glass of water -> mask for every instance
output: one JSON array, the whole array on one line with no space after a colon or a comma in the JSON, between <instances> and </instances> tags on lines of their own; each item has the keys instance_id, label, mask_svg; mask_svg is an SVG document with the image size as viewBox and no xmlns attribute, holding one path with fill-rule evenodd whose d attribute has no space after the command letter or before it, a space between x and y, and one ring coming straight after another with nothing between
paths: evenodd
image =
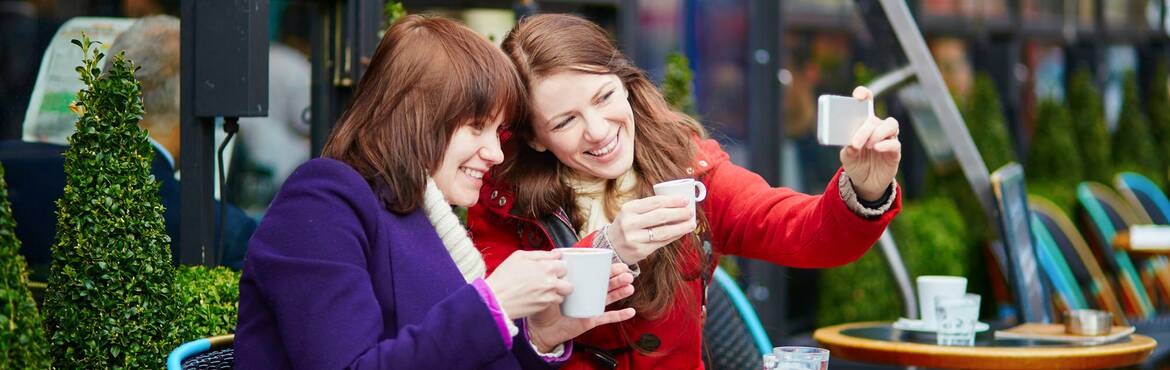
<instances>
[{"instance_id":1,"label":"glass of water","mask_svg":"<svg viewBox=\"0 0 1170 370\"><path fill-rule=\"evenodd\" d=\"M935 308L937 327L937 344L945 346L974 346L975 327L978 320L980 301L980 296L976 294L965 294L961 296L947 297L935 297Z\"/></svg>"},{"instance_id":2,"label":"glass of water","mask_svg":"<svg viewBox=\"0 0 1170 370\"><path fill-rule=\"evenodd\" d=\"M764 369L773 370L828 370L829 351L826 349L811 347L801 347L791 346L789 347L778 347L774 348L773 353L764 355L763 359Z\"/></svg>"}]
</instances>

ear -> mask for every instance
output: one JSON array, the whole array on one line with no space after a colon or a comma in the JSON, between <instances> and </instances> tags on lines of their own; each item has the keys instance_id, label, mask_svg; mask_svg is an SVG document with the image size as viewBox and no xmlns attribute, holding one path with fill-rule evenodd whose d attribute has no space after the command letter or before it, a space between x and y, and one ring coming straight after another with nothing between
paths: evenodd
<instances>
[{"instance_id":1,"label":"ear","mask_svg":"<svg viewBox=\"0 0 1170 370\"><path fill-rule=\"evenodd\" d=\"M547 149L547 147L540 143L535 139L528 141L528 145L533 149L539 152L545 152Z\"/></svg>"}]
</instances>

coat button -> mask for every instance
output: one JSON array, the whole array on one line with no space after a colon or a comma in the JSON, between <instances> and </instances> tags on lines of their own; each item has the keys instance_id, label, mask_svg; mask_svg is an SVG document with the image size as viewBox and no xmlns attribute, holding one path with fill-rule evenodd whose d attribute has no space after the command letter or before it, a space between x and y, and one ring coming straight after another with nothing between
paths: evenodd
<instances>
[{"instance_id":1,"label":"coat button","mask_svg":"<svg viewBox=\"0 0 1170 370\"><path fill-rule=\"evenodd\" d=\"M649 352L653 352L658 349L661 345L661 340L656 336L652 334L642 334L639 338L635 344L638 348L644 351Z\"/></svg>"},{"instance_id":2,"label":"coat button","mask_svg":"<svg viewBox=\"0 0 1170 370\"><path fill-rule=\"evenodd\" d=\"M506 202L506 197L502 196L498 198L498 205L501 207L505 206Z\"/></svg>"},{"instance_id":3,"label":"coat button","mask_svg":"<svg viewBox=\"0 0 1170 370\"><path fill-rule=\"evenodd\" d=\"M498 195L498 191L492 191L490 194L490 199L494 200L497 199Z\"/></svg>"},{"instance_id":4,"label":"coat button","mask_svg":"<svg viewBox=\"0 0 1170 370\"><path fill-rule=\"evenodd\" d=\"M686 172L689 176L690 175L694 174L694 169L690 167L686 168Z\"/></svg>"},{"instance_id":5,"label":"coat button","mask_svg":"<svg viewBox=\"0 0 1170 370\"><path fill-rule=\"evenodd\" d=\"M701 160L697 163L701 166L704 167L708 166L708 162L704 160Z\"/></svg>"}]
</instances>

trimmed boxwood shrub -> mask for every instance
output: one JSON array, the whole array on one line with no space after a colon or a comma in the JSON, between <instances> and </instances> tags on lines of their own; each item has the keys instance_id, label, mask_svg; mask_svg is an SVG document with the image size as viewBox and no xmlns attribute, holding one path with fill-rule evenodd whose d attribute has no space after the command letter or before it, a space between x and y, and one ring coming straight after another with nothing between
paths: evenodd
<instances>
[{"instance_id":1,"label":"trimmed boxwood shrub","mask_svg":"<svg viewBox=\"0 0 1170 370\"><path fill-rule=\"evenodd\" d=\"M1162 166L1149 125L1137 96L1136 79L1132 72L1126 75L1124 86L1124 96L1116 130L1113 135L1113 157L1117 171L1131 171L1139 173L1148 177L1160 186L1165 183L1166 168Z\"/></svg>"},{"instance_id":2,"label":"trimmed boxwood shrub","mask_svg":"<svg viewBox=\"0 0 1170 370\"><path fill-rule=\"evenodd\" d=\"M223 267L209 268L201 266L181 266L176 269L176 295L182 311L175 325L179 330L176 341L183 342L205 337L234 333L237 319L239 292L238 285L241 273Z\"/></svg>"},{"instance_id":3,"label":"trimmed boxwood shrub","mask_svg":"<svg viewBox=\"0 0 1170 370\"><path fill-rule=\"evenodd\" d=\"M19 254L20 244L15 235L15 223L7 197L7 187L4 177L4 169L0 165L0 369L48 369L50 365L47 348L47 344L41 318L31 293L27 286L27 267L24 258Z\"/></svg>"},{"instance_id":4,"label":"trimmed boxwood shrub","mask_svg":"<svg viewBox=\"0 0 1170 370\"><path fill-rule=\"evenodd\" d=\"M970 96L963 112L963 116L973 140L980 152L982 158L989 169L993 171L1012 161L1016 161L1016 156L1012 145L1000 100L994 81L986 73L978 73L972 86Z\"/></svg>"},{"instance_id":5,"label":"trimmed boxwood shrub","mask_svg":"<svg viewBox=\"0 0 1170 370\"><path fill-rule=\"evenodd\" d=\"M1081 69L1073 77L1069 83L1068 94L1068 103L1073 130L1072 135L1082 161L1085 179L1109 184L1113 175L1110 140L1105 120L1102 99L1093 82L1092 75L1087 70Z\"/></svg>"},{"instance_id":6,"label":"trimmed boxwood shrub","mask_svg":"<svg viewBox=\"0 0 1170 370\"><path fill-rule=\"evenodd\" d=\"M940 195L905 203L902 211L893 222L891 228L903 259L913 279L921 275L947 275L970 276L976 272L978 264L971 261L982 261L979 248L972 248L971 235L967 226L970 217L964 217L952 199ZM903 310L896 285L878 247L874 246L859 261L840 267L822 270L817 321L818 327L847 322L896 319Z\"/></svg>"},{"instance_id":7,"label":"trimmed boxwood shrub","mask_svg":"<svg viewBox=\"0 0 1170 370\"><path fill-rule=\"evenodd\" d=\"M1051 99L1045 99L1040 102L1034 120L1035 133L1026 167L1026 172L1030 192L1050 199L1067 212L1072 210L1075 204L1075 196L1069 196L1075 189L1077 184L1085 178L1079 149L1073 134L1074 129L1070 123L1068 110L1063 104Z\"/></svg>"},{"instance_id":8,"label":"trimmed boxwood shrub","mask_svg":"<svg viewBox=\"0 0 1170 370\"><path fill-rule=\"evenodd\" d=\"M1168 68L1166 62L1160 62L1157 68L1147 96L1146 106L1149 113L1150 123L1150 129L1156 141L1155 147L1158 157L1163 159L1162 168L1164 174L1170 165L1170 144L1170 98ZM1165 177L1160 175L1153 178L1162 179Z\"/></svg>"},{"instance_id":9,"label":"trimmed boxwood shrub","mask_svg":"<svg viewBox=\"0 0 1170 370\"><path fill-rule=\"evenodd\" d=\"M174 272L158 194L159 184L150 173L154 152L145 132L137 125L143 114L140 83L132 76L136 68L120 54L116 56L112 68L102 75L98 66L104 55L84 34L82 40L73 42L84 50L82 64L77 70L85 86L71 107L80 116L65 155L66 186L63 197L57 201L57 233L45 302L45 319L50 338L54 367L61 369L136 369L159 368L172 348L178 305L174 298Z\"/></svg>"},{"instance_id":10,"label":"trimmed boxwood shrub","mask_svg":"<svg viewBox=\"0 0 1170 370\"><path fill-rule=\"evenodd\" d=\"M671 52L666 56L664 77L662 88L662 92L665 99L675 110L694 116L696 114L695 103L692 92L692 87L693 75L689 65L688 59L682 54L675 52Z\"/></svg>"}]
</instances>

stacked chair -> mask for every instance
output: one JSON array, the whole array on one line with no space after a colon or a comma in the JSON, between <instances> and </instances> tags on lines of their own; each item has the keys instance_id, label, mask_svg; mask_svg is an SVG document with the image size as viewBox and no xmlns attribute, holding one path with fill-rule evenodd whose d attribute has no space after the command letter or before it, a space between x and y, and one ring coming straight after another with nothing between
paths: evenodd
<instances>
[{"instance_id":1,"label":"stacked chair","mask_svg":"<svg viewBox=\"0 0 1170 370\"><path fill-rule=\"evenodd\" d=\"M1090 242L1086 242L1068 217L1050 201L1036 196L1026 197L1024 210L1019 206L1021 193L1025 193L1022 168L1013 162L992 174L993 189L996 195L1001 229L1008 258L1008 277L1023 322L1050 322L1057 313L1067 309L1091 308L1113 312L1116 325L1134 325L1139 333L1149 336L1162 343L1141 368L1153 368L1170 354L1170 311L1160 316L1150 288L1159 293L1168 292L1165 278L1170 276L1165 257L1132 256L1125 251L1115 249L1112 242L1116 233L1138 223L1149 223L1149 218L1133 212L1121 198L1103 185L1086 183L1078 187L1078 198L1085 209L1085 219L1089 224ZM1144 280L1136 266L1143 266Z\"/></svg>"}]
</instances>

